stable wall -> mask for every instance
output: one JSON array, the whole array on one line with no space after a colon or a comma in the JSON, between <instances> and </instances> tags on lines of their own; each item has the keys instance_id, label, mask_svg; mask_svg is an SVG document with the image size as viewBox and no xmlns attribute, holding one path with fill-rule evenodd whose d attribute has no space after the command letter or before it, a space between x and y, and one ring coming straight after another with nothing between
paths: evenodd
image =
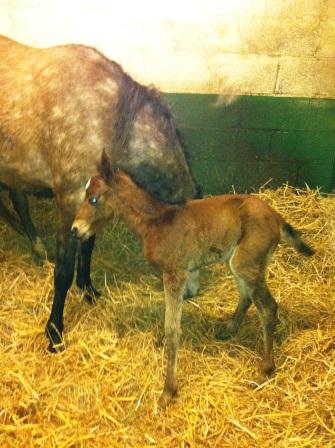
<instances>
[{"instance_id":1,"label":"stable wall","mask_svg":"<svg viewBox=\"0 0 335 448\"><path fill-rule=\"evenodd\" d=\"M334 101L335 93L335 0L211 0L158 2L154 1L107 1L0 0L0 32L28 44L42 46L71 42L79 42L98 47L107 56L118 61L138 80L146 84L152 83L166 93L188 144L195 173L208 192L226 191L233 185L237 189L256 188L271 178L274 186L286 180L297 185L321 186L325 191L335 187L334 173L335 157Z\"/></svg>"}]
</instances>

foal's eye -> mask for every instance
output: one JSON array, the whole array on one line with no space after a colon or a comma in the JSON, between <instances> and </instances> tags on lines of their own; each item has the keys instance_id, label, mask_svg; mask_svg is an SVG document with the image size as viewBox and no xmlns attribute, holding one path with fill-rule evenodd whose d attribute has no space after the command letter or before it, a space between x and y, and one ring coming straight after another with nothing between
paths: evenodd
<instances>
[{"instance_id":1,"label":"foal's eye","mask_svg":"<svg viewBox=\"0 0 335 448\"><path fill-rule=\"evenodd\" d=\"M98 198L94 196L93 196L89 198L89 203L94 206L97 205L98 202Z\"/></svg>"}]
</instances>

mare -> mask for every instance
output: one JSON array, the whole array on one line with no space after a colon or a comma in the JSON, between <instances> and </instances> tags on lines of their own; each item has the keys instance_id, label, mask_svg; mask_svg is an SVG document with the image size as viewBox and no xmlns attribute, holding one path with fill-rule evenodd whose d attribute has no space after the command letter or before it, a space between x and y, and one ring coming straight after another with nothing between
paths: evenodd
<instances>
[{"instance_id":1,"label":"mare","mask_svg":"<svg viewBox=\"0 0 335 448\"><path fill-rule=\"evenodd\" d=\"M96 170L104 150L112 163L128 172L142 186L162 203L179 203L196 196L199 191L191 173L184 145L171 113L156 90L142 85L126 74L120 65L110 60L95 49L84 45L71 44L44 48L33 48L0 35L0 181L13 191L25 194L51 188L54 194L57 213L57 238L54 277L54 296L50 315L46 327L50 352L62 349L63 316L66 294L73 281L77 251L78 257L76 283L85 293L88 300L93 300L98 293L92 284L90 273L90 262L95 239L94 234L86 241L79 243L71 234L71 225L77 210L85 195L85 184Z\"/></svg>"}]
</instances>

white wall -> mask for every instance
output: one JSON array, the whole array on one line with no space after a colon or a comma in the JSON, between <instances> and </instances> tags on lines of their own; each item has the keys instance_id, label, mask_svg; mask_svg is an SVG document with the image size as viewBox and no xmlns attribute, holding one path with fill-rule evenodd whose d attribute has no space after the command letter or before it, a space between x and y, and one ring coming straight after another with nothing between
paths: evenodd
<instances>
[{"instance_id":1,"label":"white wall","mask_svg":"<svg viewBox=\"0 0 335 448\"><path fill-rule=\"evenodd\" d=\"M172 0L168 1L102 0L0 0L0 33L31 45L42 46L71 42L79 42L95 46L109 57L118 61L137 79L147 84L152 83L163 91L230 94L255 94L335 98L335 0Z\"/></svg>"}]
</instances>

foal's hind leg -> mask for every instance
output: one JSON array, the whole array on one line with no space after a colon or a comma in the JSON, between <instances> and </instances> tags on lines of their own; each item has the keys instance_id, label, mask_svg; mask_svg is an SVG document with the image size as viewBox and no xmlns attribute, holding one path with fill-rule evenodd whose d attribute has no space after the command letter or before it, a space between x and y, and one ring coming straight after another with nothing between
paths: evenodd
<instances>
[{"instance_id":1,"label":"foal's hind leg","mask_svg":"<svg viewBox=\"0 0 335 448\"><path fill-rule=\"evenodd\" d=\"M28 237L30 241L33 255L39 260L47 260L47 253L44 245L41 239L37 234L36 229L31 219L29 209L29 205L27 197L24 193L12 190L10 190L9 195L12 202L15 210L20 218L24 230Z\"/></svg>"},{"instance_id":2,"label":"foal's hind leg","mask_svg":"<svg viewBox=\"0 0 335 448\"><path fill-rule=\"evenodd\" d=\"M261 373L266 376L272 373L275 369L275 365L273 357L273 339L277 321L277 305L268 288L265 282L262 278L255 282L248 279L242 280L240 277L239 281L245 285L243 289L248 293L240 297L240 301L232 319L228 324L228 333L235 334L245 315L252 301L255 305L260 319L263 332L263 355L260 367Z\"/></svg>"},{"instance_id":3,"label":"foal's hind leg","mask_svg":"<svg viewBox=\"0 0 335 448\"><path fill-rule=\"evenodd\" d=\"M264 375L269 375L274 371L275 367L273 356L273 340L277 322L277 304L271 294L265 282L265 281L259 283L255 289L252 299L256 306L263 330L263 338L264 350L263 359L261 363L261 370Z\"/></svg>"},{"instance_id":4,"label":"foal's hind leg","mask_svg":"<svg viewBox=\"0 0 335 448\"><path fill-rule=\"evenodd\" d=\"M216 332L216 337L223 340L235 336L243 321L250 306L252 302L250 296L250 292L246 286L244 281L235 276L238 285L239 293L239 301L232 318L228 320L224 328L220 327Z\"/></svg>"},{"instance_id":5,"label":"foal's hind leg","mask_svg":"<svg viewBox=\"0 0 335 448\"><path fill-rule=\"evenodd\" d=\"M90 275L90 271L91 257L94 246L95 240L95 234L86 241L80 241L77 270L77 276L76 280L77 286L85 292L85 298L89 303L93 302L95 298L97 298L102 294L93 287Z\"/></svg>"},{"instance_id":6,"label":"foal's hind leg","mask_svg":"<svg viewBox=\"0 0 335 448\"><path fill-rule=\"evenodd\" d=\"M262 325L264 350L263 357L260 367L262 374L268 375L274 371L275 367L273 356L273 337L277 322L277 305L266 284L265 275L267 256L270 251L266 245L262 251L257 253L253 250L249 252L247 250L239 248L230 261L230 267L239 285L245 293L245 294L240 302L233 319L233 325L238 324L245 314L252 301L255 305Z\"/></svg>"}]
</instances>

